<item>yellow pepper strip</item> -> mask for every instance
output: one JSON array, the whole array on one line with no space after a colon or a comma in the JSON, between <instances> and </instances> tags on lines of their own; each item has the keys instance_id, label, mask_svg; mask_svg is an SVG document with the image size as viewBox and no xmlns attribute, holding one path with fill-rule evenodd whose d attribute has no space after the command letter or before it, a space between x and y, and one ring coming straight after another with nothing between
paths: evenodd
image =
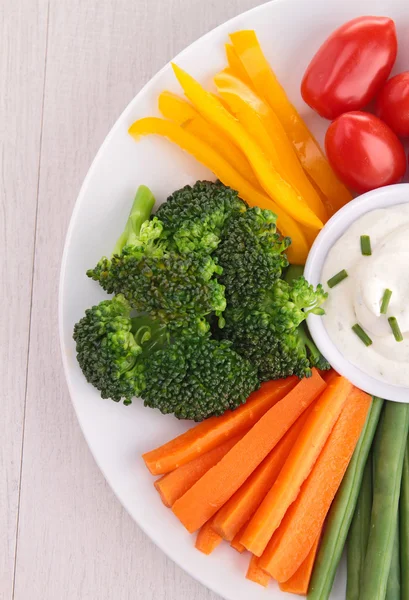
<instances>
[{"instance_id":1,"label":"yellow pepper strip","mask_svg":"<svg viewBox=\"0 0 409 600\"><path fill-rule=\"evenodd\" d=\"M250 132L266 155L271 159L273 166L286 181L296 189L305 202L322 221L326 222L328 218L323 202L310 182L305 173L291 143L274 111L247 86L231 74L228 69L218 74L214 79L217 88L220 95L229 105L231 111L240 121L246 130Z\"/></svg>"},{"instance_id":2,"label":"yellow pepper strip","mask_svg":"<svg viewBox=\"0 0 409 600\"><path fill-rule=\"evenodd\" d=\"M237 190L240 197L251 205L269 209L276 213L278 220L278 226L282 234L291 238L292 243L287 252L290 262L297 264L304 264L308 253L309 247L299 225L265 194L257 190L219 154L211 147L175 123L157 117L147 117L134 122L129 129L130 135L136 139L146 135L155 134L165 137L193 156L201 163L211 170L224 184Z\"/></svg>"},{"instance_id":3,"label":"yellow pepper strip","mask_svg":"<svg viewBox=\"0 0 409 600\"><path fill-rule=\"evenodd\" d=\"M244 83L251 88L253 88L253 84L237 54L233 45L229 44L225 44L226 55L228 64L230 69L234 75Z\"/></svg>"},{"instance_id":4,"label":"yellow pepper strip","mask_svg":"<svg viewBox=\"0 0 409 600\"><path fill-rule=\"evenodd\" d=\"M158 102L159 109L164 117L172 120L197 137L217 150L226 160L234 168L250 183L260 191L261 189L257 179L245 155L220 131L203 119L193 106L175 94L165 91L160 94Z\"/></svg>"},{"instance_id":5,"label":"yellow pepper strip","mask_svg":"<svg viewBox=\"0 0 409 600\"><path fill-rule=\"evenodd\" d=\"M234 48L253 84L255 89L268 103L276 113L293 145L305 170L316 183L328 200L328 209L331 215L352 199L350 192L338 179L333 171L319 145L296 109L290 102L284 90L277 79L261 49L255 32L251 30L243 30L230 35Z\"/></svg>"},{"instance_id":6,"label":"yellow pepper strip","mask_svg":"<svg viewBox=\"0 0 409 600\"><path fill-rule=\"evenodd\" d=\"M292 186L287 183L274 169L269 161L253 139L246 131L235 117L231 115L215 97L202 88L200 84L176 65L172 64L174 72L186 95L204 118L223 131L243 152L247 157L261 185L270 197L298 222L313 229L319 229L323 228L323 223L302 200Z\"/></svg>"}]
</instances>

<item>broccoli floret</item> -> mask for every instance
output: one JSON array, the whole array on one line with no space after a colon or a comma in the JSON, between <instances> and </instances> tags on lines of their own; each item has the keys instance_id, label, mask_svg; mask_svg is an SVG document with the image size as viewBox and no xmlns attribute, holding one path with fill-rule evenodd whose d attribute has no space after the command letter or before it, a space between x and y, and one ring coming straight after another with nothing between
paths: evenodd
<instances>
[{"instance_id":1,"label":"broccoli floret","mask_svg":"<svg viewBox=\"0 0 409 600\"><path fill-rule=\"evenodd\" d=\"M269 210L253 207L242 213L234 214L227 222L223 231L222 239L215 253L216 258L223 271L219 279L224 286L228 305L234 307L249 307L259 298L261 292L268 289L273 285L275 280L281 276L282 270L288 263L285 251L290 243L290 238L281 238L276 229L276 215Z\"/></svg>"},{"instance_id":2,"label":"broccoli floret","mask_svg":"<svg viewBox=\"0 0 409 600\"><path fill-rule=\"evenodd\" d=\"M251 306L229 308L224 312L225 322L222 337L231 340L236 351L257 366L260 379L265 380L287 377L294 374L300 377L311 376L311 366L321 366L320 355L313 352L314 346L307 336L305 330L300 327L309 313L322 314L322 310L319 306L327 296L320 285L315 289L302 277L288 283L280 279L276 280L270 290L260 293L258 300Z\"/></svg>"},{"instance_id":3,"label":"broccoli floret","mask_svg":"<svg viewBox=\"0 0 409 600\"><path fill-rule=\"evenodd\" d=\"M75 325L74 334L77 350L77 359L86 378L100 391L103 398L111 398L116 401L123 399L125 404L129 404L134 396L140 396L147 406L157 408L164 413L173 413L178 418L199 421L214 415L221 415L228 409L233 410L246 401L247 397L259 384L256 368L234 351L230 342L213 340L209 334L204 335L193 329L178 330L145 316L131 317L131 307L124 297L119 295L87 310L84 317Z\"/></svg>"},{"instance_id":4,"label":"broccoli floret","mask_svg":"<svg viewBox=\"0 0 409 600\"><path fill-rule=\"evenodd\" d=\"M118 241L113 256L109 258L103 257L94 268L88 271L87 275L98 282L107 293L123 294L134 309L165 321L185 326L194 323L205 331L209 328L205 317L213 312L220 316L226 305L223 285L215 278L222 270L209 254L205 252L180 253L169 237L169 232L164 230L164 223L157 216L147 221L152 207L151 199L153 195L148 196L145 188L139 188L124 232Z\"/></svg>"},{"instance_id":5,"label":"broccoli floret","mask_svg":"<svg viewBox=\"0 0 409 600\"><path fill-rule=\"evenodd\" d=\"M193 186L187 185L181 189L174 192L159 208L156 215L163 222L165 235L171 238L179 251L183 253L197 250L210 253L217 247L223 227L227 219L233 214L245 212L247 204L238 198L238 192L224 185L220 182L198 181Z\"/></svg>"}]
</instances>

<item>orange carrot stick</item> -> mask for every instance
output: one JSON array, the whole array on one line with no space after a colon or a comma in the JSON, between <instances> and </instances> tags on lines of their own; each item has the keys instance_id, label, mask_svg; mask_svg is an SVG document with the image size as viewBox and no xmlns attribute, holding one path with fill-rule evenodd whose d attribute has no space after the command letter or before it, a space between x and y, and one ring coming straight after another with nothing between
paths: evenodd
<instances>
[{"instance_id":1,"label":"orange carrot stick","mask_svg":"<svg viewBox=\"0 0 409 600\"><path fill-rule=\"evenodd\" d=\"M244 546L241 544L240 539L247 525L247 522L242 528L235 536L233 539L230 544L232 548L234 548L237 552L242 553L246 550Z\"/></svg>"},{"instance_id":2,"label":"orange carrot stick","mask_svg":"<svg viewBox=\"0 0 409 600\"><path fill-rule=\"evenodd\" d=\"M288 510L280 526L270 541L260 560L260 565L279 582L285 582L295 573L308 554L323 525L326 516L346 470L365 422L371 399L368 395L354 387L344 408L327 441L312 471L304 484L298 497Z\"/></svg>"},{"instance_id":3,"label":"orange carrot stick","mask_svg":"<svg viewBox=\"0 0 409 600\"><path fill-rule=\"evenodd\" d=\"M339 376L330 381L325 391L315 404L300 434L296 440L276 480L251 520L241 540L244 546L251 552L257 556L261 556L276 529L278 528L287 510L297 497L300 491L301 486L310 473L343 408L352 389L352 384L343 377Z\"/></svg>"},{"instance_id":4,"label":"orange carrot stick","mask_svg":"<svg viewBox=\"0 0 409 600\"><path fill-rule=\"evenodd\" d=\"M181 497L185 492L213 466L218 463L225 454L243 437L244 433L231 439L213 449L199 456L188 463L179 467L173 471L164 475L153 484L159 493L163 502L167 507L171 507L177 499Z\"/></svg>"},{"instance_id":5,"label":"orange carrot stick","mask_svg":"<svg viewBox=\"0 0 409 600\"><path fill-rule=\"evenodd\" d=\"M219 545L222 541L224 539L214 531L212 527L212 519L202 526L197 535L195 546L198 550L207 555L210 555Z\"/></svg>"},{"instance_id":6,"label":"orange carrot stick","mask_svg":"<svg viewBox=\"0 0 409 600\"><path fill-rule=\"evenodd\" d=\"M312 377L302 380L289 392L285 398L273 406L228 453L180 498L173 505L172 510L189 532L193 532L198 529L216 513L239 488L280 440L297 419L320 394L326 386L316 370L313 370Z\"/></svg>"},{"instance_id":7,"label":"orange carrot stick","mask_svg":"<svg viewBox=\"0 0 409 600\"><path fill-rule=\"evenodd\" d=\"M277 445L239 489L219 511L214 520L214 529L225 539L229 541L242 529L253 515L273 484L300 432L311 409L311 407L302 414Z\"/></svg>"},{"instance_id":8,"label":"orange carrot stick","mask_svg":"<svg viewBox=\"0 0 409 600\"><path fill-rule=\"evenodd\" d=\"M206 420L165 444L142 455L147 467L154 476L169 472L214 448L229 439L247 430L263 416L269 409L286 395L296 384L298 379L294 376L283 380L277 380L264 383L257 391L252 393L246 403L234 411L227 411L222 417L213 417Z\"/></svg>"},{"instance_id":9,"label":"orange carrot stick","mask_svg":"<svg viewBox=\"0 0 409 600\"><path fill-rule=\"evenodd\" d=\"M264 587L267 587L269 582L271 578L269 574L267 574L264 570L259 567L258 562L259 560L257 556L252 555L250 561L247 573L246 578Z\"/></svg>"},{"instance_id":10,"label":"orange carrot stick","mask_svg":"<svg viewBox=\"0 0 409 600\"><path fill-rule=\"evenodd\" d=\"M288 581L279 584L279 586L282 591L301 595L307 595L310 581L314 564L320 541L320 535L319 535L313 545L305 560L294 574Z\"/></svg>"}]
</instances>

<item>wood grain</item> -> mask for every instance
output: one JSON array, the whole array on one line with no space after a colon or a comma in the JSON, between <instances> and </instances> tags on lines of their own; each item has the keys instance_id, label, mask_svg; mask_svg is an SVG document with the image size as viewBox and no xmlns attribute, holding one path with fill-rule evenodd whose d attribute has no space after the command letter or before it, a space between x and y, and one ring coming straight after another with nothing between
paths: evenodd
<instances>
[{"instance_id":1,"label":"wood grain","mask_svg":"<svg viewBox=\"0 0 409 600\"><path fill-rule=\"evenodd\" d=\"M13 364L14 375L8 374L8 404L6 440L16 446L14 450L7 448L5 457L0 456L0 468L7 461L19 464L24 406L24 380L30 308L30 255L32 260L35 213L36 179L39 175L38 212L36 227L29 356L15 583L14 596L10 587L1 583L0 598L22 600L125 600L129 599L158 600L216 600L216 596L193 580L164 556L140 530L120 506L91 457L73 412L61 366L57 324L57 296L60 261L65 234L75 199L91 161L102 141L122 109L152 75L181 49L218 24L261 2L253 0L50 0L47 57L42 54L42 65L33 65L33 44L41 59L41 39L45 38L47 5L27 1L26 20L31 29L26 46L8 50L5 61L25 62L35 71L35 82L46 70L43 119L41 132L41 91L27 89L19 104L10 100L13 117L30 126L18 145L24 174L20 182L15 167L8 190L19 213L10 210L9 219L14 219L13 238L6 243L14 256L23 236L31 250L24 273L9 275L19 285L9 317L8 334L19 332L20 364ZM15 500L11 521L17 522L18 467L10 471L11 482L0 502ZM9 36L23 37L19 23L13 23ZM42 137L40 170L38 166L40 132ZM15 144L17 130L11 129L10 136ZM10 527L11 545L13 550L13 531ZM17 204L23 197L24 207Z\"/></svg>"},{"instance_id":2,"label":"wood grain","mask_svg":"<svg viewBox=\"0 0 409 600\"><path fill-rule=\"evenodd\" d=\"M0 159L1 171L0 204L0 294L2 301L0 324L0 404L1 408L0 431L0 597L6 599L12 596L18 510L28 352L35 228L41 134L47 26L47 1L10 0L0 3L0 36L2 47L0 54Z\"/></svg>"}]
</instances>

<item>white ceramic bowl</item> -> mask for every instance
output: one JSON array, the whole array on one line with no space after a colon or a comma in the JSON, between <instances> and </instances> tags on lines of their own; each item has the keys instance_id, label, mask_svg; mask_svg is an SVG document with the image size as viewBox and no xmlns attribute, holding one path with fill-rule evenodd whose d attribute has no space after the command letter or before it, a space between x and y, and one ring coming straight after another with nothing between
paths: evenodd
<instances>
[{"instance_id":1,"label":"white ceramic bowl","mask_svg":"<svg viewBox=\"0 0 409 600\"><path fill-rule=\"evenodd\" d=\"M305 269L305 276L308 281L315 285L321 282L321 274L328 253L334 244L357 219L366 213L376 209L388 207L409 202L409 183L404 183L384 187L364 194L349 203L339 211L329 220L316 239L309 254ZM310 315L308 322L309 329L316 345L337 372L349 379L354 385L371 394L388 400L409 403L409 388L385 383L369 375L350 362L344 357L330 338L325 328L323 320L318 316Z\"/></svg>"}]
</instances>

